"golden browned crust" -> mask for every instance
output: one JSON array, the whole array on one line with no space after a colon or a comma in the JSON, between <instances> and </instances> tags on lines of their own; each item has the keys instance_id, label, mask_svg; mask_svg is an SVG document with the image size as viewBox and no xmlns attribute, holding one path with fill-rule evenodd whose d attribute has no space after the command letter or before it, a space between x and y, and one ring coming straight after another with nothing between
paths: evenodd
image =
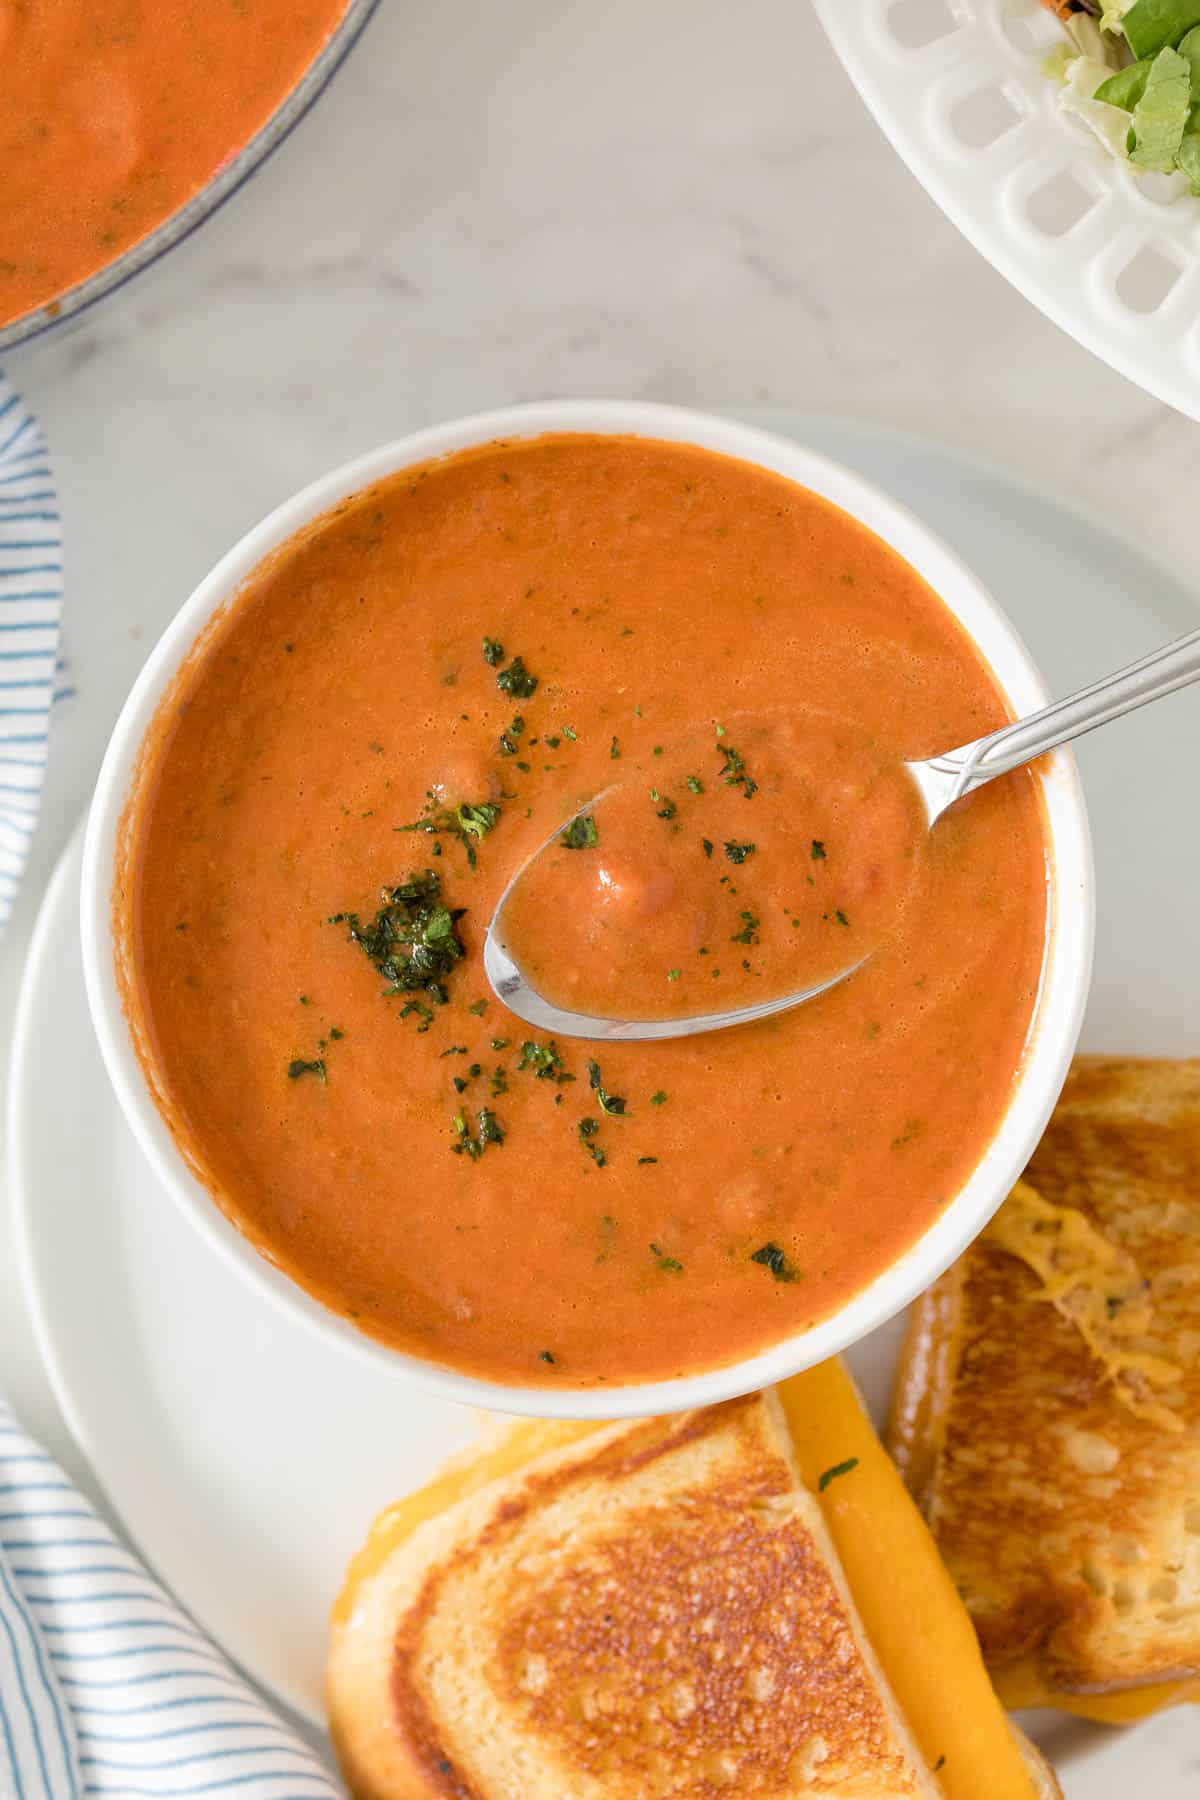
<instances>
[{"instance_id":1,"label":"golden browned crust","mask_svg":"<svg viewBox=\"0 0 1200 1800\"><path fill-rule=\"evenodd\" d=\"M987 1231L917 1310L900 1373L892 1427L897 1454L977 1626L985 1654L994 1666L1031 1654L1050 1690L1081 1693L1169 1680L1200 1668L1200 1063L1081 1057L1026 1176L1041 1201L1082 1214L1075 1242L1111 1251L1105 1282L1122 1284L1098 1312L1119 1333L1125 1307L1135 1328L1114 1339L1121 1355L1105 1361L1081 1330L1083 1294L1069 1286L1053 1295L1029 1261L1001 1244L1002 1227ZM1130 1269L1141 1284L1131 1302Z\"/></svg>"},{"instance_id":2,"label":"golden browned crust","mask_svg":"<svg viewBox=\"0 0 1200 1800\"><path fill-rule=\"evenodd\" d=\"M743 1399L681 1417L609 1428L565 1453L553 1453L421 1527L364 1584L349 1616L336 1626L330 1671L331 1720L342 1765L355 1800L493 1800L519 1792L524 1800L649 1800L657 1794L700 1800L723 1794L930 1797L937 1794L864 1635L815 1504L800 1483L773 1395Z\"/></svg>"}]
</instances>

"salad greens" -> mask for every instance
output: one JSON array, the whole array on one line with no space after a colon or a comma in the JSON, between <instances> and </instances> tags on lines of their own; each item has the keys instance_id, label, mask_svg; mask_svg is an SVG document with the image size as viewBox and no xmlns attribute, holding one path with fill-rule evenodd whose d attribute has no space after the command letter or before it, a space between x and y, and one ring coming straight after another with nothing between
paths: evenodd
<instances>
[{"instance_id":1,"label":"salad greens","mask_svg":"<svg viewBox=\"0 0 1200 1800\"><path fill-rule=\"evenodd\" d=\"M1200 0L1065 0L1047 0L1061 16L1070 42L1048 63L1046 70L1061 82L1061 109L1082 119L1112 152L1127 159L1135 169L1177 177L1200 197Z\"/></svg>"}]
</instances>

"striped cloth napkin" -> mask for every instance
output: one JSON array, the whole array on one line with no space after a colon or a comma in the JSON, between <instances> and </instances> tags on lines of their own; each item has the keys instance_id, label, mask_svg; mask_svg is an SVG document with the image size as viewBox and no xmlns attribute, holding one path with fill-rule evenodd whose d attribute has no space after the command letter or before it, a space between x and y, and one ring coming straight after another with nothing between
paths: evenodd
<instances>
[{"instance_id":1,"label":"striped cloth napkin","mask_svg":"<svg viewBox=\"0 0 1200 1800\"><path fill-rule=\"evenodd\" d=\"M0 936L7 924L27 857L38 813L46 763L49 713L54 699L68 691L57 652L63 587L62 540L57 500L46 448L37 421L0 373Z\"/></svg>"},{"instance_id":2,"label":"striped cloth napkin","mask_svg":"<svg viewBox=\"0 0 1200 1800\"><path fill-rule=\"evenodd\" d=\"M111 1532L50 1456L29 1440L0 1399L0 1797L4 1800L78 1800L92 1795L131 1800L201 1795L220 1800L339 1800L342 1791L300 1739L258 1698L209 1641Z\"/></svg>"}]
</instances>

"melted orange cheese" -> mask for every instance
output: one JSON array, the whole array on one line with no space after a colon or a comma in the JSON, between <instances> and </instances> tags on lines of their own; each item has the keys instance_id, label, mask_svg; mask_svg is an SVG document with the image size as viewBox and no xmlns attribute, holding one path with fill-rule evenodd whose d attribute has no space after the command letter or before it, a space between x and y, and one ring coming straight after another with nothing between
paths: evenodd
<instances>
[{"instance_id":1,"label":"melted orange cheese","mask_svg":"<svg viewBox=\"0 0 1200 1800\"><path fill-rule=\"evenodd\" d=\"M973 1627L925 1522L876 1434L845 1366L837 1358L780 1384L779 1391L804 1482L816 1494L872 1645L929 1766L936 1769L949 1800L1033 1800L1035 1789L1016 1739L993 1690Z\"/></svg>"}]
</instances>

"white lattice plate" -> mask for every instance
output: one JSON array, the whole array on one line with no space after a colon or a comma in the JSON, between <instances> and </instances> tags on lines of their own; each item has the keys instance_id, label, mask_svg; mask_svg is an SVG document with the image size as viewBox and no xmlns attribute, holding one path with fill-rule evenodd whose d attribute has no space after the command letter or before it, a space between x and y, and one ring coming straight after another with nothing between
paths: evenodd
<instances>
[{"instance_id":1,"label":"white lattice plate","mask_svg":"<svg viewBox=\"0 0 1200 1800\"><path fill-rule=\"evenodd\" d=\"M994 267L1068 333L1146 390L1194 418L1200 418L1200 200L1178 192L1170 178L1136 175L1128 164L1111 156L1082 124L1059 111L1057 86L1041 70L1045 55L1062 41L1061 27L1038 0L814 0L815 10L859 92L898 153L938 205Z\"/></svg>"}]
</instances>

